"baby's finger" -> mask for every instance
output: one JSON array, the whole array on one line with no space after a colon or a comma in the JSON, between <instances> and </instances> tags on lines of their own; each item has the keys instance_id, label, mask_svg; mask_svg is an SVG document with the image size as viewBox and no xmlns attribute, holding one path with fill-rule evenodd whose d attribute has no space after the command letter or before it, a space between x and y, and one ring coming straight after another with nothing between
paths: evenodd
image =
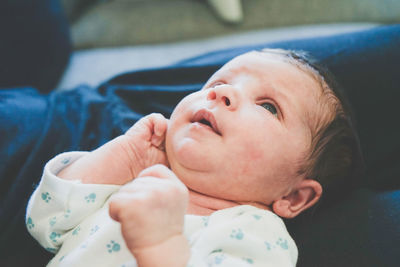
<instances>
[{"instance_id":1,"label":"baby's finger","mask_svg":"<svg viewBox=\"0 0 400 267\"><path fill-rule=\"evenodd\" d=\"M168 119L165 118L162 114L158 113L152 113L150 119L151 120L154 126L154 134L157 136L161 136L165 135L167 129L168 123Z\"/></svg>"},{"instance_id":2,"label":"baby's finger","mask_svg":"<svg viewBox=\"0 0 400 267\"><path fill-rule=\"evenodd\" d=\"M149 140L152 135L153 129L153 125L151 121L150 120L150 115L143 117L139 120L131 127L125 132L125 135L130 136L134 136L138 134L143 138L147 140Z\"/></svg>"},{"instance_id":3,"label":"baby's finger","mask_svg":"<svg viewBox=\"0 0 400 267\"><path fill-rule=\"evenodd\" d=\"M165 135L161 136L153 135L151 139L151 141L152 145L153 145L162 150L164 150L164 147Z\"/></svg>"},{"instance_id":4,"label":"baby's finger","mask_svg":"<svg viewBox=\"0 0 400 267\"><path fill-rule=\"evenodd\" d=\"M151 144L161 149L163 149L163 144L165 140L166 133L168 126L168 122L169 120L165 118L162 114L158 113L155 113L151 114L149 119L153 126L153 134L151 138Z\"/></svg>"}]
</instances>

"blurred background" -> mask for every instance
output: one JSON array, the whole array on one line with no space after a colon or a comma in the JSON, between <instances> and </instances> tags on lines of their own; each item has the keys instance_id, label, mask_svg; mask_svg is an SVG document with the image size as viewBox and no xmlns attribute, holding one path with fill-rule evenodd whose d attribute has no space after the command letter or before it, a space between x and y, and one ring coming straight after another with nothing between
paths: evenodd
<instances>
[{"instance_id":1,"label":"blurred background","mask_svg":"<svg viewBox=\"0 0 400 267\"><path fill-rule=\"evenodd\" d=\"M213 36L226 35L252 30L314 24L367 22L388 23L398 22L400 18L400 0L294 0L290 1L274 0L218 0L214 1L198 0L62 0L71 26L73 41L76 49L99 47L108 47L171 42L204 38ZM219 6L212 4L219 1ZM223 16L229 13L233 16Z\"/></svg>"},{"instance_id":2,"label":"blurred background","mask_svg":"<svg viewBox=\"0 0 400 267\"><path fill-rule=\"evenodd\" d=\"M400 21L400 0L295 0L291 1L273 0L61 0L70 26L72 43L74 51L67 70L56 88L67 89L83 83L93 86L119 73L129 70L164 66L188 57L198 55L209 51L242 45L262 43L280 40L309 37L363 29L381 24L395 23Z\"/></svg>"}]
</instances>

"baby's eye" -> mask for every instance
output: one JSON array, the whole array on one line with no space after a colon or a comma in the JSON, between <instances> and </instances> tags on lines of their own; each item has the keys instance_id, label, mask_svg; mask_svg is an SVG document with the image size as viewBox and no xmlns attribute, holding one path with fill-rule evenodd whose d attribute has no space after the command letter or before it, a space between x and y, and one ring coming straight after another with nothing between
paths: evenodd
<instances>
[{"instance_id":1,"label":"baby's eye","mask_svg":"<svg viewBox=\"0 0 400 267\"><path fill-rule=\"evenodd\" d=\"M277 116L278 115L276 107L271 103L267 102L265 103L259 104L273 114L275 116Z\"/></svg>"}]
</instances>

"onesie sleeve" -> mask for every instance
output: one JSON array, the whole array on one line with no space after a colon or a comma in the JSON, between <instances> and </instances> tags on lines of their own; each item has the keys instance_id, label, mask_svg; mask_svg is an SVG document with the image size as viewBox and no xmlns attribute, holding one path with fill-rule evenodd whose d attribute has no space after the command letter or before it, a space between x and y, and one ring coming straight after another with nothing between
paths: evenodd
<instances>
[{"instance_id":1,"label":"onesie sleeve","mask_svg":"<svg viewBox=\"0 0 400 267\"><path fill-rule=\"evenodd\" d=\"M244 205L235 208L219 211L204 219L205 227L191 236L189 240L191 247L191 257L187 266L189 267L212 266L227 266L231 267L238 266L265 266L277 267L296 266L298 252L295 243L288 233L282 220L278 216L271 212L250 206Z\"/></svg>"},{"instance_id":2,"label":"onesie sleeve","mask_svg":"<svg viewBox=\"0 0 400 267\"><path fill-rule=\"evenodd\" d=\"M91 184L83 184L78 180L64 180L56 176L58 172L84 155L90 152L70 152L60 154L48 162L45 166L43 175L41 180L31 197L28 204L26 216L26 225L29 232L44 248L53 253L57 252L67 235L86 218L102 207L112 193L116 192L121 187L117 185Z\"/></svg>"}]
</instances>

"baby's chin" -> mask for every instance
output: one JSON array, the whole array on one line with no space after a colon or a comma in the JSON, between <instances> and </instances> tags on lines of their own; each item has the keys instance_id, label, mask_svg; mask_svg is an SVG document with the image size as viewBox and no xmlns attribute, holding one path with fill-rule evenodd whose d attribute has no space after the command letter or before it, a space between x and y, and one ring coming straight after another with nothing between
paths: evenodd
<instances>
[{"instance_id":1,"label":"baby's chin","mask_svg":"<svg viewBox=\"0 0 400 267\"><path fill-rule=\"evenodd\" d=\"M198 148L198 144L194 144L190 141L186 143L180 143L179 146L175 146L167 145L166 150L167 159L171 170L175 171L181 171L186 170L190 172L193 171L202 173L212 170L214 163L210 158L208 154Z\"/></svg>"}]
</instances>

